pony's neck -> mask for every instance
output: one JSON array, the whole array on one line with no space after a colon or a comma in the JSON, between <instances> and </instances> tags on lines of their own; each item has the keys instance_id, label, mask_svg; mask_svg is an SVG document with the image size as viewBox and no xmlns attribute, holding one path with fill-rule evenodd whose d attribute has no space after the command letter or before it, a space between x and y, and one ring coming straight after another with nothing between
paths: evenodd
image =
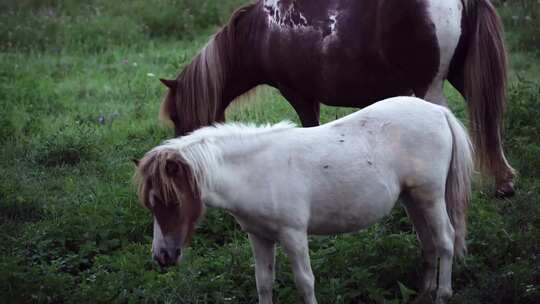
<instances>
[{"instance_id":1,"label":"pony's neck","mask_svg":"<svg viewBox=\"0 0 540 304\"><path fill-rule=\"evenodd\" d=\"M221 160L219 166L215 166L208 174L212 180L206 184L204 188L201 188L202 200L206 207L222 209L233 213L239 209L238 203L233 197L238 194L235 189L242 189L245 184L245 169L252 161L260 147L264 145L264 141L249 142L236 139L222 142L219 156Z\"/></svg>"},{"instance_id":2,"label":"pony's neck","mask_svg":"<svg viewBox=\"0 0 540 304\"><path fill-rule=\"evenodd\" d=\"M265 150L283 136L281 132L291 129L295 126L287 121L271 126L256 127L236 124L229 124L204 128L197 131L190 136L197 141L197 145L204 145L204 151L200 152L201 157L191 163L196 166L198 175L201 180L201 192L204 204L208 207L214 207L234 211L240 207L235 205L236 201L233 197L238 194L233 189L243 189L248 182L250 166L260 156L260 152ZM203 162L201 166L196 165L202 158Z\"/></svg>"}]
</instances>

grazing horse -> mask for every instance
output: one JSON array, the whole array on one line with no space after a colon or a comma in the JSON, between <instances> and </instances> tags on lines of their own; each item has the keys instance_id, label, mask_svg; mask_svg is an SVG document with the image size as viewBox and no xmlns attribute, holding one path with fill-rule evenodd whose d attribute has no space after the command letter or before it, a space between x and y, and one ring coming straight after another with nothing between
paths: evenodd
<instances>
[{"instance_id":1,"label":"grazing horse","mask_svg":"<svg viewBox=\"0 0 540 304\"><path fill-rule=\"evenodd\" d=\"M445 303L452 293L451 274L454 254L461 255L465 252L466 211L469 199L471 174L473 169L472 146L464 128L448 109L413 97L395 97L375 104L331 123L311 128L295 128L289 123L257 128L238 124L221 124L200 129L187 136L170 140L147 153L137 164L137 176L140 202L150 209L154 218L153 257L163 266L175 265L181 258L183 247L189 239L205 206L223 209L232 214L249 237L255 258L256 283L260 303L271 303L274 272L274 253L276 241L281 244L290 260L297 287L306 303L315 303L314 278L310 264L307 234L326 235L357 231L376 222L389 213L400 196L416 230L427 266L421 289L426 294L436 293L436 303Z\"/></svg>"},{"instance_id":2,"label":"grazing horse","mask_svg":"<svg viewBox=\"0 0 540 304\"><path fill-rule=\"evenodd\" d=\"M467 102L471 121L471 132L479 166L483 171L495 176L496 196L511 196L514 192L514 171L505 158L502 146L501 132L506 90L506 57L500 20L489 0L412 0L404 1L366 0L261 0L235 11L229 23L220 30L175 80L161 80L169 89L161 107L161 118L173 122L177 137L214 122L224 122L226 108L237 97L259 85L266 84L277 88L297 112L303 127L319 125L319 103L333 106L364 107L384 98L401 95L414 95L440 105L447 103L443 93L443 83L446 78L463 95Z\"/></svg>"}]
</instances>

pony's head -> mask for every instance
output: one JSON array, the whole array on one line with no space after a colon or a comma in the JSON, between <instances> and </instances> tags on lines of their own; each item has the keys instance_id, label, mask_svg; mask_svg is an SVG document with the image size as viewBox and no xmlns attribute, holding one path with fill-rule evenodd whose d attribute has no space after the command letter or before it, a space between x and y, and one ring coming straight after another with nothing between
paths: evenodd
<instances>
[{"instance_id":1,"label":"pony's head","mask_svg":"<svg viewBox=\"0 0 540 304\"><path fill-rule=\"evenodd\" d=\"M152 150L139 161L135 161L137 166L136 175L139 199L142 205L150 210L153 216L153 233L152 256L160 265L165 267L175 265L181 260L183 248L189 243L197 221L203 211L203 206L200 197L200 190L190 167L184 160L179 152L172 149Z\"/></svg>"}]
</instances>

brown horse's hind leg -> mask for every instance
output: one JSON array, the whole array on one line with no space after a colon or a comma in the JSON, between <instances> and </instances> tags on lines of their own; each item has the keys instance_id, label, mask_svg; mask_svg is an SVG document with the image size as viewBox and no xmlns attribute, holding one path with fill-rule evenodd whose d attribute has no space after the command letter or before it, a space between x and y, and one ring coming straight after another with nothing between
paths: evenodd
<instances>
[{"instance_id":1,"label":"brown horse's hind leg","mask_svg":"<svg viewBox=\"0 0 540 304\"><path fill-rule=\"evenodd\" d=\"M504 198L513 196L515 194L514 185L515 171L509 164L505 156L503 151L502 144L499 144L496 152L497 154L496 163L493 170L494 171L496 186L496 192L495 194L497 198ZM502 139L498 142L501 143Z\"/></svg>"},{"instance_id":2,"label":"brown horse's hind leg","mask_svg":"<svg viewBox=\"0 0 540 304\"><path fill-rule=\"evenodd\" d=\"M428 91L428 93L426 96L426 100L427 100L434 103L448 108L448 101L446 97L443 93L442 95L443 88L441 83L440 93L433 93L433 95L431 95L431 91Z\"/></svg>"},{"instance_id":3,"label":"brown horse's hind leg","mask_svg":"<svg viewBox=\"0 0 540 304\"><path fill-rule=\"evenodd\" d=\"M311 127L319 125L320 107L319 101L310 100L291 90L286 88L280 88L280 91L284 97L288 100L298 115L303 127Z\"/></svg>"},{"instance_id":4,"label":"brown horse's hind leg","mask_svg":"<svg viewBox=\"0 0 540 304\"><path fill-rule=\"evenodd\" d=\"M447 107L448 103L446 98L443 93L444 89L444 81L438 75L430 85L425 88L415 89L414 92L417 97L422 98L432 103L443 106Z\"/></svg>"}]
</instances>

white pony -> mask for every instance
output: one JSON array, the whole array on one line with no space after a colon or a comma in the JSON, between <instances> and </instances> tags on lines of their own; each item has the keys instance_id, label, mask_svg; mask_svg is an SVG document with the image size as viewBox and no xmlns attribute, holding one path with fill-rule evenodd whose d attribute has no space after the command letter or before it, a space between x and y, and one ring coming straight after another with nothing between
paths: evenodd
<instances>
[{"instance_id":1,"label":"white pony","mask_svg":"<svg viewBox=\"0 0 540 304\"><path fill-rule=\"evenodd\" d=\"M279 242L290 259L297 287L305 303L316 303L314 288L315 280L310 264L308 245L308 234L325 235L357 231L376 222L389 213L400 196L415 228L422 247L426 267L422 290L426 293L436 292L436 303L445 303L452 294L451 275L454 254L461 255L465 252L466 214L470 192L470 183L473 166L471 143L465 129L448 109L412 97L398 97L385 100L328 124L311 128L295 128L291 123L280 123L273 126L256 127L237 124L223 124L202 128L185 137L170 140L148 152L138 164L137 173L140 201L151 210L154 218L153 257L164 267L180 262L183 247L188 243L197 220L203 213L204 206L224 209L232 214L249 236L255 258L257 289L260 303L272 303L272 286L274 278L274 245Z\"/></svg>"}]
</instances>

